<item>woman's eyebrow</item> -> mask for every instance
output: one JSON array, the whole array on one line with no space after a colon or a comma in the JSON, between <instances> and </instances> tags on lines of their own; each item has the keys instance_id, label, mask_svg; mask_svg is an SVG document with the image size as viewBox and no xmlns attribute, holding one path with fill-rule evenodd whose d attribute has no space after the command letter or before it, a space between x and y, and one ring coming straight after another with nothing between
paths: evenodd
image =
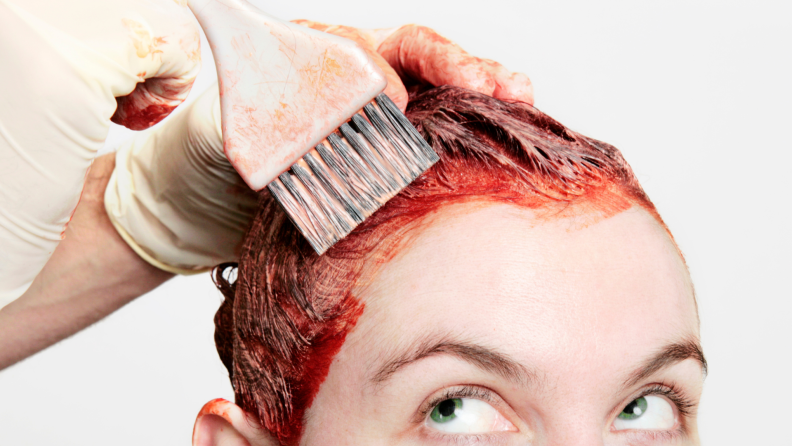
<instances>
[{"instance_id":1,"label":"woman's eyebrow","mask_svg":"<svg viewBox=\"0 0 792 446\"><path fill-rule=\"evenodd\" d=\"M658 353L647 360L624 381L623 387L631 387L662 369L672 366L687 359L694 359L699 363L705 376L707 373L707 363L700 345L697 340L688 339L684 341L667 345L661 349Z\"/></svg>"},{"instance_id":2,"label":"woman's eyebrow","mask_svg":"<svg viewBox=\"0 0 792 446\"><path fill-rule=\"evenodd\" d=\"M536 375L521 364L510 358L505 354L491 348L473 343L444 338L436 341L422 341L396 353L380 367L370 380L374 384L381 385L389 379L402 368L417 361L436 355L451 355L463 360L487 372L497 374L522 386L530 381L534 380Z\"/></svg>"}]
</instances>

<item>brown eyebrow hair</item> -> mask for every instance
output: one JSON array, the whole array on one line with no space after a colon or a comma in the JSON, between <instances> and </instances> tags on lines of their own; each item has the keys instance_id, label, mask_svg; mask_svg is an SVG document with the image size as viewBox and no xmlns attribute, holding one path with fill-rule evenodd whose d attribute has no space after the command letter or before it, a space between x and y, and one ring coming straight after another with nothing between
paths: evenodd
<instances>
[{"instance_id":1,"label":"brown eyebrow hair","mask_svg":"<svg viewBox=\"0 0 792 446\"><path fill-rule=\"evenodd\" d=\"M525 384L530 381L535 381L536 374L528 369L505 354L491 348L472 343L444 339L437 341L424 341L405 349L383 364L372 377L370 381L375 384L379 385L384 383L403 367L429 357L444 354L454 356L473 364L486 371L495 373L511 381L521 384ZM693 340L687 340L682 342L670 344L664 347L654 356L649 359L626 379L623 386L630 387L661 370L688 359L695 359L701 366L705 376L709 368L699 343Z\"/></svg>"},{"instance_id":2,"label":"brown eyebrow hair","mask_svg":"<svg viewBox=\"0 0 792 446\"><path fill-rule=\"evenodd\" d=\"M708 370L708 366L701 347L697 340L688 339L682 342L670 344L662 348L657 354L645 361L643 365L631 374L625 381L623 387L631 387L646 378L663 369L688 359L694 359L701 365L703 373L706 377Z\"/></svg>"},{"instance_id":3,"label":"brown eyebrow hair","mask_svg":"<svg viewBox=\"0 0 792 446\"><path fill-rule=\"evenodd\" d=\"M492 348L468 342L463 342L446 339L439 340L425 340L405 349L385 362L372 377L371 382L375 384L382 384L403 367L429 357L442 354L454 356L472 364L488 372L497 374L511 381L522 384L535 380L536 375L521 364L512 359L507 355Z\"/></svg>"}]
</instances>

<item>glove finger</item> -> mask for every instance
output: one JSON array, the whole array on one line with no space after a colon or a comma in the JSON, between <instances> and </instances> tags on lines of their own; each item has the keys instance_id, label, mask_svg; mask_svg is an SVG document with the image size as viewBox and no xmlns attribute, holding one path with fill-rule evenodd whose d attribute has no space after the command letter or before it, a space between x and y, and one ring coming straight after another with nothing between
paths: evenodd
<instances>
[{"instance_id":1,"label":"glove finger","mask_svg":"<svg viewBox=\"0 0 792 446\"><path fill-rule=\"evenodd\" d=\"M197 24L186 6L176 2L168 5L169 13L163 17L152 15L146 23L128 18L123 18L121 22L127 33L130 56L138 70L136 74L139 80L132 92L127 95L116 98L117 107L111 121L134 130L141 130L156 124L167 116L186 99L200 68L201 55L200 50L200 37Z\"/></svg>"},{"instance_id":2,"label":"glove finger","mask_svg":"<svg viewBox=\"0 0 792 446\"><path fill-rule=\"evenodd\" d=\"M521 101L530 104L534 104L534 98L533 85L527 75L517 72L512 72L496 61L481 59L482 63L486 65L486 70L495 82L496 86L493 93L493 97L503 100Z\"/></svg>"},{"instance_id":3,"label":"glove finger","mask_svg":"<svg viewBox=\"0 0 792 446\"><path fill-rule=\"evenodd\" d=\"M531 83L527 76L506 70L501 64L470 55L459 46L429 28L415 25L407 25L393 32L377 49L408 85L414 84L449 85L465 88L502 99L526 101L524 102L533 103L533 92Z\"/></svg>"},{"instance_id":4,"label":"glove finger","mask_svg":"<svg viewBox=\"0 0 792 446\"><path fill-rule=\"evenodd\" d=\"M331 25L305 20L294 20L292 22L300 25L349 39L357 43L372 59L384 73L388 83L384 91L403 112L406 108L408 100L408 95L404 85L400 77L376 49L377 40L371 33L352 27L336 25Z\"/></svg>"}]
</instances>

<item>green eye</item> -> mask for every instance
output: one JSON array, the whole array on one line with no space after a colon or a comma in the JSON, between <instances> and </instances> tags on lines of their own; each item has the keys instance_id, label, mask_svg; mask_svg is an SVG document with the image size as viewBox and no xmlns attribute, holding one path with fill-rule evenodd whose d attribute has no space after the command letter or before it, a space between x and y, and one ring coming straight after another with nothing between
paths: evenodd
<instances>
[{"instance_id":1,"label":"green eye","mask_svg":"<svg viewBox=\"0 0 792 446\"><path fill-rule=\"evenodd\" d=\"M462 408L462 399L458 398L453 399L448 399L441 402L436 406L435 406L430 415L430 418L437 423L446 423L456 418L456 410Z\"/></svg>"},{"instance_id":2,"label":"green eye","mask_svg":"<svg viewBox=\"0 0 792 446\"><path fill-rule=\"evenodd\" d=\"M648 406L646 398L641 397L634 400L627 405L619 415L618 419L629 420L635 419L641 417L645 413Z\"/></svg>"}]
</instances>

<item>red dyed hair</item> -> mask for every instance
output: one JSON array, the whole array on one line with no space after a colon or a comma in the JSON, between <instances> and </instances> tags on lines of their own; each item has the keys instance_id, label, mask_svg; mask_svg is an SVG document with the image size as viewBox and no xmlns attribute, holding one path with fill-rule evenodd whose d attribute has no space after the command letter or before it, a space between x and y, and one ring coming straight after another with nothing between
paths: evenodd
<instances>
[{"instance_id":1,"label":"red dyed hair","mask_svg":"<svg viewBox=\"0 0 792 446\"><path fill-rule=\"evenodd\" d=\"M267 191L261 193L258 209L245 239L235 281L229 279L237 265L228 264L217 267L213 278L226 298L215 316L217 350L230 375L237 404L286 444L298 443L305 413L327 373L332 360L364 307L351 294L366 262L376 250L379 261L389 258L424 218L446 204L468 200L488 200L530 207L546 215L563 216L572 212L604 218L638 204L660 219L617 148L573 132L528 104L503 102L468 90L442 86L417 96L409 103L406 115L440 156L440 161L323 255L318 257Z\"/></svg>"}]
</instances>

